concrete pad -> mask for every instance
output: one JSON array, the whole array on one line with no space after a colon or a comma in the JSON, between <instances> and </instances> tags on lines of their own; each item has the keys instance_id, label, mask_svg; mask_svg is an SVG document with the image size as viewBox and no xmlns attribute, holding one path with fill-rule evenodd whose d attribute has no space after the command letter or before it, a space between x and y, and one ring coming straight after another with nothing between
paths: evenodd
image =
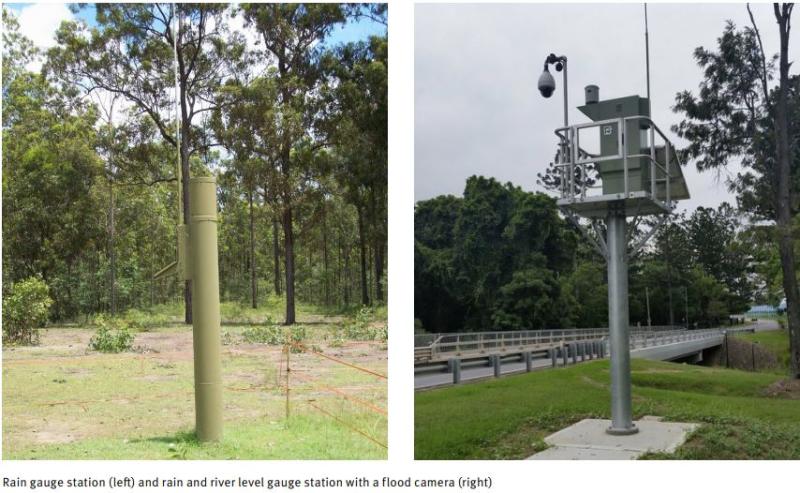
<instances>
[{"instance_id":1,"label":"concrete pad","mask_svg":"<svg viewBox=\"0 0 800 493\"><path fill-rule=\"evenodd\" d=\"M610 420L586 419L548 436L544 441L553 447L535 455L530 459L548 458L557 459L633 459L647 452L659 452L672 453L684 442L688 434L700 425L691 423L664 422L653 415L635 422L640 431L636 434L620 436L607 434L606 430L610 425Z\"/></svg>"},{"instance_id":2,"label":"concrete pad","mask_svg":"<svg viewBox=\"0 0 800 493\"><path fill-rule=\"evenodd\" d=\"M585 448L561 447L556 446L547 449L530 457L529 460L634 460L640 453L635 451L619 450L605 450Z\"/></svg>"}]
</instances>

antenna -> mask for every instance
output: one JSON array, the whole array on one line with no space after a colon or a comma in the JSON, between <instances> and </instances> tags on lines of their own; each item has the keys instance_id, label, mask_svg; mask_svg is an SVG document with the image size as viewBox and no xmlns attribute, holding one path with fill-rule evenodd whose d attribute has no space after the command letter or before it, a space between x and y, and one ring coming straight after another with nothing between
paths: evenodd
<instances>
[{"instance_id":1,"label":"antenna","mask_svg":"<svg viewBox=\"0 0 800 493\"><path fill-rule=\"evenodd\" d=\"M652 106L650 100L651 96L650 85L650 68L649 45L648 16L647 15L647 3L644 3L645 25L645 32L646 66L646 80L647 88L648 110L650 112L650 116L652 119Z\"/></svg>"}]
</instances>

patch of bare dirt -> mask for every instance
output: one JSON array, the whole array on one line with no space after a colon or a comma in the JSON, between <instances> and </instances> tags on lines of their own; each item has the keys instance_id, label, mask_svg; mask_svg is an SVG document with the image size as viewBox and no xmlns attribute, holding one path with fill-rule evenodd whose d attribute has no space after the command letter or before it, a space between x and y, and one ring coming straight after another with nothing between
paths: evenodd
<instances>
[{"instance_id":1,"label":"patch of bare dirt","mask_svg":"<svg viewBox=\"0 0 800 493\"><path fill-rule=\"evenodd\" d=\"M28 447L68 443L90 438L160 433L191 426L193 419L193 402L191 390L176 396L111 394L106 391L87 400L60 396L51 406L46 393L31 402L29 407L13 406L14 398L8 397L4 418L14 425L4 435L4 440ZM138 354L126 353L109 355L88 350L89 340L94 332L92 328L65 327L43 330L40 346L3 349L3 368L27 367L23 370L34 373L55 369L57 379L49 379L43 384L56 386L60 377L69 382L99 375L106 368L104 361L109 360L115 375L152 383L153 388L158 388L158 382L191 379L191 362L193 358L191 329L165 332L144 332L135 334L134 346L149 349ZM282 361L285 357L280 346L241 343L223 346L223 371L226 387L226 419L233 420L256 417L281 410L273 419L282 418L284 396L280 393ZM360 378L355 367L336 374L332 370L346 366L311 352L291 354L292 406L301 406L309 399L335 398L344 401L340 394L332 393L327 386L367 401L376 400L382 407L385 402L385 380ZM341 347L329 347L326 341L307 341L308 347L316 346L324 355L385 374L387 354L385 342L348 341ZM161 371L147 375L148 365ZM120 413L120 407L132 411ZM349 382L348 374L353 374L353 381Z\"/></svg>"},{"instance_id":2,"label":"patch of bare dirt","mask_svg":"<svg viewBox=\"0 0 800 493\"><path fill-rule=\"evenodd\" d=\"M48 422L46 428L41 430L32 430L33 437L36 443L41 444L60 444L69 443L86 438L88 435L84 432L75 428L72 424L61 422Z\"/></svg>"},{"instance_id":3,"label":"patch of bare dirt","mask_svg":"<svg viewBox=\"0 0 800 493\"><path fill-rule=\"evenodd\" d=\"M782 379L770 385L764 390L763 395L770 397L789 399L800 399L800 380L788 379Z\"/></svg>"},{"instance_id":4,"label":"patch of bare dirt","mask_svg":"<svg viewBox=\"0 0 800 493\"><path fill-rule=\"evenodd\" d=\"M166 332L160 333L154 332L140 333L135 336L134 344L148 349L148 352L160 354L162 356L169 356L169 359L182 360L191 360L193 357L192 340L192 332L188 328L185 332Z\"/></svg>"}]
</instances>

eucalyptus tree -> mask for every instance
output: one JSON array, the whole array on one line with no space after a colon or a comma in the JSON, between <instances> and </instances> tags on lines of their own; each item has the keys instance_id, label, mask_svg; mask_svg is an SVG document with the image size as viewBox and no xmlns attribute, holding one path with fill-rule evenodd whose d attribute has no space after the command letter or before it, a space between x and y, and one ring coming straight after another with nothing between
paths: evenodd
<instances>
[{"instance_id":1,"label":"eucalyptus tree","mask_svg":"<svg viewBox=\"0 0 800 493\"><path fill-rule=\"evenodd\" d=\"M800 379L800 292L798 288L792 231L792 217L796 214L797 174L800 168L797 145L800 129L789 115L798 115L800 76L790 77L788 60L790 21L793 5L775 3L773 7L779 31L780 49L778 57L769 57L765 51L760 33L749 7L751 26L739 29L729 21L714 51L698 47L693 55L705 72L697 96L686 90L677 95L675 111L684 114L684 119L674 130L689 141L688 156L695 158L698 170L725 168L734 159L739 159L744 170L734 179L733 188L739 192L740 203L761 217L775 221L775 238L780 254L783 278L783 289L786 297L791 351L791 374ZM778 63L778 84L772 86L770 81L774 80L776 59Z\"/></svg>"},{"instance_id":2,"label":"eucalyptus tree","mask_svg":"<svg viewBox=\"0 0 800 493\"><path fill-rule=\"evenodd\" d=\"M47 68L68 84L75 84L89 92L101 90L120 95L148 116L158 130L161 138L178 151L181 174L182 221L188 224L190 215L188 188L191 157L213 145L205 136L205 129L198 124L204 113L212 110L217 104L214 96L220 84L245 65L242 34L230 31L227 20L231 11L226 4L156 4L96 4L96 25L90 28L81 22L63 22L57 33L58 46L49 51ZM186 281L184 291L186 323L191 322L191 283Z\"/></svg>"},{"instance_id":3,"label":"eucalyptus tree","mask_svg":"<svg viewBox=\"0 0 800 493\"><path fill-rule=\"evenodd\" d=\"M60 91L39 74L28 71L25 65L37 55L30 41L19 33L14 18L4 10L3 80L2 213L3 235L3 274L4 286L31 276L41 276L50 287L55 302L53 310L56 316L74 315L73 291L67 281L85 251L91 250L101 237L91 190L96 178L102 174L102 164L94 148L98 138L95 126L99 115L94 105L86 105L73 93Z\"/></svg>"},{"instance_id":4,"label":"eucalyptus tree","mask_svg":"<svg viewBox=\"0 0 800 493\"><path fill-rule=\"evenodd\" d=\"M264 113L250 113L251 117L240 119L232 113L231 125L244 125L253 135L253 149L270 169L268 173L270 179L265 191L270 201L278 210L283 231L286 302L285 324L295 324L295 254L294 211L295 205L304 192L315 185L317 179L312 160L301 159L304 153L313 152L327 145L313 131L319 118L318 93L323 77L318 61L323 49L321 44L336 26L346 22L347 6L337 4L243 4L242 11L246 26L254 29L264 49L257 54L261 62L269 66L267 74L259 81L254 81L252 87L242 88L247 94L245 101L251 107L242 111L249 112L257 107L267 105Z\"/></svg>"},{"instance_id":5,"label":"eucalyptus tree","mask_svg":"<svg viewBox=\"0 0 800 493\"><path fill-rule=\"evenodd\" d=\"M326 88L327 100L327 118L323 127L340 158L336 173L345 191L345 198L357 208L361 267L361 290L362 304L369 304L366 270L366 252L367 242L372 247L374 266L375 299L379 302L383 299L382 284L387 234L388 121L388 44L386 36L373 36L366 42L352 43L341 46L326 56L324 64L330 80Z\"/></svg>"}]
</instances>

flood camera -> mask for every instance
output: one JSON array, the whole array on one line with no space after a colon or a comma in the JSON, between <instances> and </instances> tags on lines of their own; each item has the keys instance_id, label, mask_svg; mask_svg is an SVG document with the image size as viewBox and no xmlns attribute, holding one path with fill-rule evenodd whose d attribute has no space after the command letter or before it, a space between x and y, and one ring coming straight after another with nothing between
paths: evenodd
<instances>
[{"instance_id":1,"label":"flood camera","mask_svg":"<svg viewBox=\"0 0 800 493\"><path fill-rule=\"evenodd\" d=\"M550 73L547 66L545 64L545 68L538 80L538 89L544 98L548 98L552 95L555 90L555 81L553 77Z\"/></svg>"}]
</instances>

